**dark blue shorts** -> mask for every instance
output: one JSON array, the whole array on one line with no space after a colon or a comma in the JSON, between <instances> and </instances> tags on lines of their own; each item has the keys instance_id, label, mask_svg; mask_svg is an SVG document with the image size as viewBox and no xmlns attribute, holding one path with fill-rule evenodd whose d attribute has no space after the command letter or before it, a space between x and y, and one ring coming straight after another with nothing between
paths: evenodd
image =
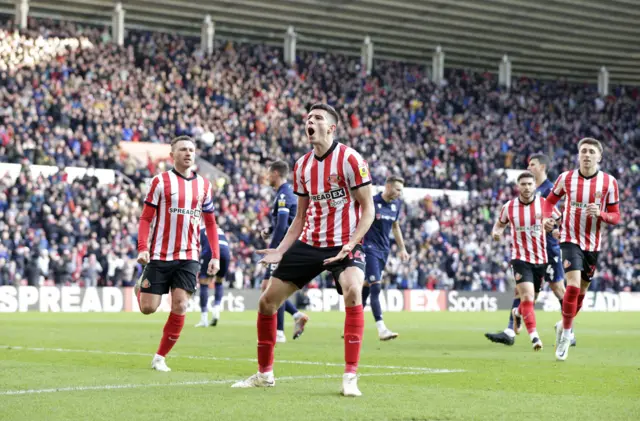
<instances>
[{"instance_id":1,"label":"dark blue shorts","mask_svg":"<svg viewBox=\"0 0 640 421\"><path fill-rule=\"evenodd\" d=\"M230 252L228 247L224 246L219 246L220 254L220 268L215 277L225 277L228 271L229 266L230 262ZM201 263L200 273L199 278L209 278L210 276L207 272L208 265L211 259L210 255L205 256L201 256L200 265Z\"/></svg>"},{"instance_id":2,"label":"dark blue shorts","mask_svg":"<svg viewBox=\"0 0 640 421\"><path fill-rule=\"evenodd\" d=\"M365 262L366 260L365 275L365 282L372 283L372 282L381 281L382 277L382 273L386 265L386 259L376 254L370 252L366 254Z\"/></svg>"},{"instance_id":3,"label":"dark blue shorts","mask_svg":"<svg viewBox=\"0 0 640 421\"><path fill-rule=\"evenodd\" d=\"M548 263L545 276L545 281L549 283L553 283L557 282L564 281L564 272L560 248L558 246L557 250L548 250Z\"/></svg>"}]
</instances>

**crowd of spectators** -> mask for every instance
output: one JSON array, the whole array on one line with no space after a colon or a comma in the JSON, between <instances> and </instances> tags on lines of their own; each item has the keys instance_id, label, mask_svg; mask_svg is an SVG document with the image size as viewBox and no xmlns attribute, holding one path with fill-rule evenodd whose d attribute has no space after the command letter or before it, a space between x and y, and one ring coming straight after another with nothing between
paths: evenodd
<instances>
[{"instance_id":1,"label":"crowd of spectators","mask_svg":"<svg viewBox=\"0 0 640 421\"><path fill-rule=\"evenodd\" d=\"M167 143L173 136L187 134L197 138L201 156L230 176L229 182L216 182L218 220L231 239L233 258L228 280L236 288L257 287L263 274L254 251L265 245L258 234L268 223L272 191L264 185L264 169L273 158L293 161L308 149L302 121L310 104L324 101L336 107L342 116L338 139L361 151L369 162L376 185L392 174L404 175L408 187L470 190L470 201L454 207L447 200L428 197L404 207L403 230L412 263L402 266L392 252L385 276L389 288L434 288L505 291L511 283L508 267L508 238L496 245L488 236L498 208L516 193L498 169L525 168L529 154L543 151L552 158L551 177L575 166L576 142L583 136L597 137L606 146L602 166L619 180L623 224L607 230L594 289L603 290L640 289L640 100L638 88L614 87L610 96L600 97L594 86L517 78L509 91L498 86L496 75L451 69L442 84L435 86L423 66L375 60L372 76L362 75L357 58L299 51L295 67L283 64L281 48L218 41L210 58L198 51L197 39L159 33L129 32L122 47L110 43L109 29L30 19L30 29L17 33L7 19L0 26L0 162L23 164L18 180L0 173L0 284L27 282L35 285L46 279L57 284L128 285L141 270L135 262L137 223L146 178L167 168L167 162L148 161L143 165L120 149L120 142ZM90 174L69 184L63 171L51 177L30 177L29 164L115 169L116 182L103 186ZM333 280L322 277L314 285L326 286Z\"/></svg>"}]
</instances>

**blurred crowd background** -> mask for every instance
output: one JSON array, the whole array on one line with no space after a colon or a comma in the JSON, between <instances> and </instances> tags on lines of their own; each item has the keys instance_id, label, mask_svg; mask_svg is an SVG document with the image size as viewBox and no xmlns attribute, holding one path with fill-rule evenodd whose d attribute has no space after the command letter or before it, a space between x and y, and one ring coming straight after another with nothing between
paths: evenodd
<instances>
[{"instance_id":1,"label":"blurred crowd background","mask_svg":"<svg viewBox=\"0 0 640 421\"><path fill-rule=\"evenodd\" d=\"M266 245L258 233L268 225L274 191L265 184L265 170L275 158L293 162L309 149L302 122L311 103L328 102L341 113L338 140L357 149L368 160L375 183L381 185L391 173L405 177L407 187L469 191L469 202L453 206L448 198L427 196L404 206L402 226L411 261L402 265L392 251L385 273L385 287L505 291L511 289L508 236L496 244L489 235L499 207L517 193L501 169L525 169L531 153L546 153L552 161L549 176L553 182L560 172L576 167L577 141L586 135L601 140L605 148L602 168L619 179L622 224L605 230L603 248L592 289L604 291L640 291L640 93L637 87L615 87L609 96L601 97L592 85L518 78L508 91L500 87L494 74L448 69L442 84L431 83L424 66L376 60L371 77L362 76L358 58L300 51L294 67L283 64L281 48L219 41L208 58L198 50L198 40L169 34L128 31L123 48L111 43L109 29L31 18L28 30L16 31L10 18L0 16L0 162L21 164L18 178L0 172L0 285L29 284L133 285L141 267L135 262L138 218L148 178L171 167L167 160L128 155L121 142L168 143L175 135L190 135L197 139L200 156L231 177L215 180L217 219L231 242L232 260L227 280L231 288L258 288L264 272L254 251ZM100 184L94 169L115 169L114 183ZM34 176L32 165L58 166L58 174ZM67 167L87 168L86 176L70 180ZM333 279L322 276L309 287L331 287Z\"/></svg>"}]
</instances>

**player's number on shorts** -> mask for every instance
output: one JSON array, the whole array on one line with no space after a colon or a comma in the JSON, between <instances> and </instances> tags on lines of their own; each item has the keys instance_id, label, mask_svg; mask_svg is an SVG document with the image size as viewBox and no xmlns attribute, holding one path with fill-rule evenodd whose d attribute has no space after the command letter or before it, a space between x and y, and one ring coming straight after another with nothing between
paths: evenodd
<instances>
[{"instance_id":1,"label":"player's number on shorts","mask_svg":"<svg viewBox=\"0 0 640 421\"><path fill-rule=\"evenodd\" d=\"M549 276L550 279L553 279L554 277L554 269L552 265L548 265L546 271Z\"/></svg>"}]
</instances>

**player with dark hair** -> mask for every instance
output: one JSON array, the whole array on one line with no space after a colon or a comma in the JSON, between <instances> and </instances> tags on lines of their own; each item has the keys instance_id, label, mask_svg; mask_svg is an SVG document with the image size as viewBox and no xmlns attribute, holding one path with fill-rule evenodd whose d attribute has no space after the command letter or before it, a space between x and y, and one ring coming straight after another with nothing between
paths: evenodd
<instances>
[{"instance_id":1,"label":"player with dark hair","mask_svg":"<svg viewBox=\"0 0 640 421\"><path fill-rule=\"evenodd\" d=\"M566 360L571 342L571 331L574 319L582 306L583 300L596 269L598 256L601 246L602 228L603 224L617 225L620 221L618 181L611 175L599 170L603 149L599 141L592 138L583 138L578 144L579 169L567 171L561 174L556 181L547 202L548 206L554 206L562 197L566 195L560 239L562 254L562 259L567 285L562 307L563 320L556 324L556 359L560 361Z\"/></svg>"},{"instance_id":2,"label":"player with dark hair","mask_svg":"<svg viewBox=\"0 0 640 421\"><path fill-rule=\"evenodd\" d=\"M257 323L258 337L258 372L245 380L235 383L232 387L268 387L276 385L273 372L274 350L276 341L277 311L286 299L325 270L332 272L339 293L343 294L345 306L344 345L345 368L341 393L345 396L360 396L356 375L364 328L364 317L361 300L362 287L364 279L365 258L361 242L373 222L374 210L371 189L371 180L367 163L355 150L334 140L339 118L334 108L325 104L316 104L311 107L306 120L306 135L313 149L297 161L293 171L293 189L298 198L297 213L285 237L276 249L262 250L264 264L279 264L272 274L268 287L260 297Z\"/></svg>"},{"instance_id":3,"label":"player with dark hair","mask_svg":"<svg viewBox=\"0 0 640 421\"><path fill-rule=\"evenodd\" d=\"M398 246L400 259L404 262L408 261L409 255L406 249L400 228L399 220L402 202L400 198L404 185L404 179L399 176L391 176L386 179L384 190L373 197L375 212L375 219L365 237L364 242L364 248L366 255L366 270L365 281L362 294L363 308L370 293L371 301L371 308L380 340L385 341L394 339L399 335L387 328L383 320L379 297L381 290L382 273L387 261L391 247L389 235L393 231L394 238Z\"/></svg>"},{"instance_id":4,"label":"player with dark hair","mask_svg":"<svg viewBox=\"0 0 640 421\"><path fill-rule=\"evenodd\" d=\"M275 249L280 243L285 236L289 227L293 221L297 208L297 199L293 192L293 188L291 184L286 181L289 173L289 165L284 161L275 161L270 166L267 175L268 184L275 189L276 193L272 211L272 225L261 233L262 237L265 241L271 238L269 245L269 249ZM286 337L284 331L284 315L285 311L291 314L295 321L293 337L294 340L301 336L309 319L307 315L299 311L291 301L287 299L283 305L278 309L277 320L277 332L276 343L282 343L286 342ZM271 274L278 264L272 264L267 267L264 280L261 286L263 293L268 285Z\"/></svg>"},{"instance_id":5,"label":"player with dark hair","mask_svg":"<svg viewBox=\"0 0 640 421\"><path fill-rule=\"evenodd\" d=\"M547 216L545 212L545 199L535 195L535 176L527 171L520 174L517 179L517 183L519 190L519 197L511 200L502 207L499 217L494 226L492 236L495 241L499 241L505 229L509 224L511 233L511 265L516 283L517 291L521 301L518 307L511 310L515 317L522 316L525 325L530 336L534 351L542 350L543 344L537 332L534 305L535 292L539 290L545 276L548 259L545 228ZM559 211L554 208L556 217L560 217Z\"/></svg>"},{"instance_id":6,"label":"player with dark hair","mask_svg":"<svg viewBox=\"0 0 640 421\"><path fill-rule=\"evenodd\" d=\"M201 270L200 271L200 297L201 321L194 327L201 327L216 326L220 318L222 297L224 292L224 281L228 271L230 260L230 254L229 243L223 230L219 226L217 232L220 255L220 270L212 277L207 273L209 262L212 256L207 237L206 230L203 226L200 232L200 241L202 248L200 259ZM212 282L214 282L214 299L212 311L212 318L210 324L208 318L209 308L208 304L209 298L209 289Z\"/></svg>"},{"instance_id":7,"label":"player with dark hair","mask_svg":"<svg viewBox=\"0 0 640 421\"><path fill-rule=\"evenodd\" d=\"M183 328L189 299L196 289L199 270L201 217L203 219L212 255L206 272L211 275L218 272L220 265L220 255L210 182L190 169L195 163L195 141L186 135L172 139L170 155L174 162L174 168L152 178L145 200L138 233L138 262L145 266L142 274L135 286L135 291L141 312L145 314L152 314L158 309L163 294L171 293L171 311L164 327L162 339L152 362L152 368L159 371L170 371L166 364L165 358L177 341ZM153 234L149 240L150 228L153 227Z\"/></svg>"},{"instance_id":8,"label":"player with dark hair","mask_svg":"<svg viewBox=\"0 0 640 421\"><path fill-rule=\"evenodd\" d=\"M545 279L549 284L551 289L560 302L562 308L562 300L565 292L564 277L564 273L561 260L559 241L550 234L547 234L547 252L548 262L545 274ZM547 198L553 187L553 183L547 178L547 173L550 163L549 158L543 154L534 154L529 158L528 171L535 175L536 187L536 196L540 197ZM494 343L502 343L506 345L513 345L515 342L515 336L520 333L522 325L521 318L514 318L513 312L510 312L508 326L503 332L493 333L486 333L485 336ZM517 291L511 308L518 308L521 300ZM572 335L572 347L576 344L575 337ZM537 299L539 289L535 291L535 299Z\"/></svg>"}]
</instances>

